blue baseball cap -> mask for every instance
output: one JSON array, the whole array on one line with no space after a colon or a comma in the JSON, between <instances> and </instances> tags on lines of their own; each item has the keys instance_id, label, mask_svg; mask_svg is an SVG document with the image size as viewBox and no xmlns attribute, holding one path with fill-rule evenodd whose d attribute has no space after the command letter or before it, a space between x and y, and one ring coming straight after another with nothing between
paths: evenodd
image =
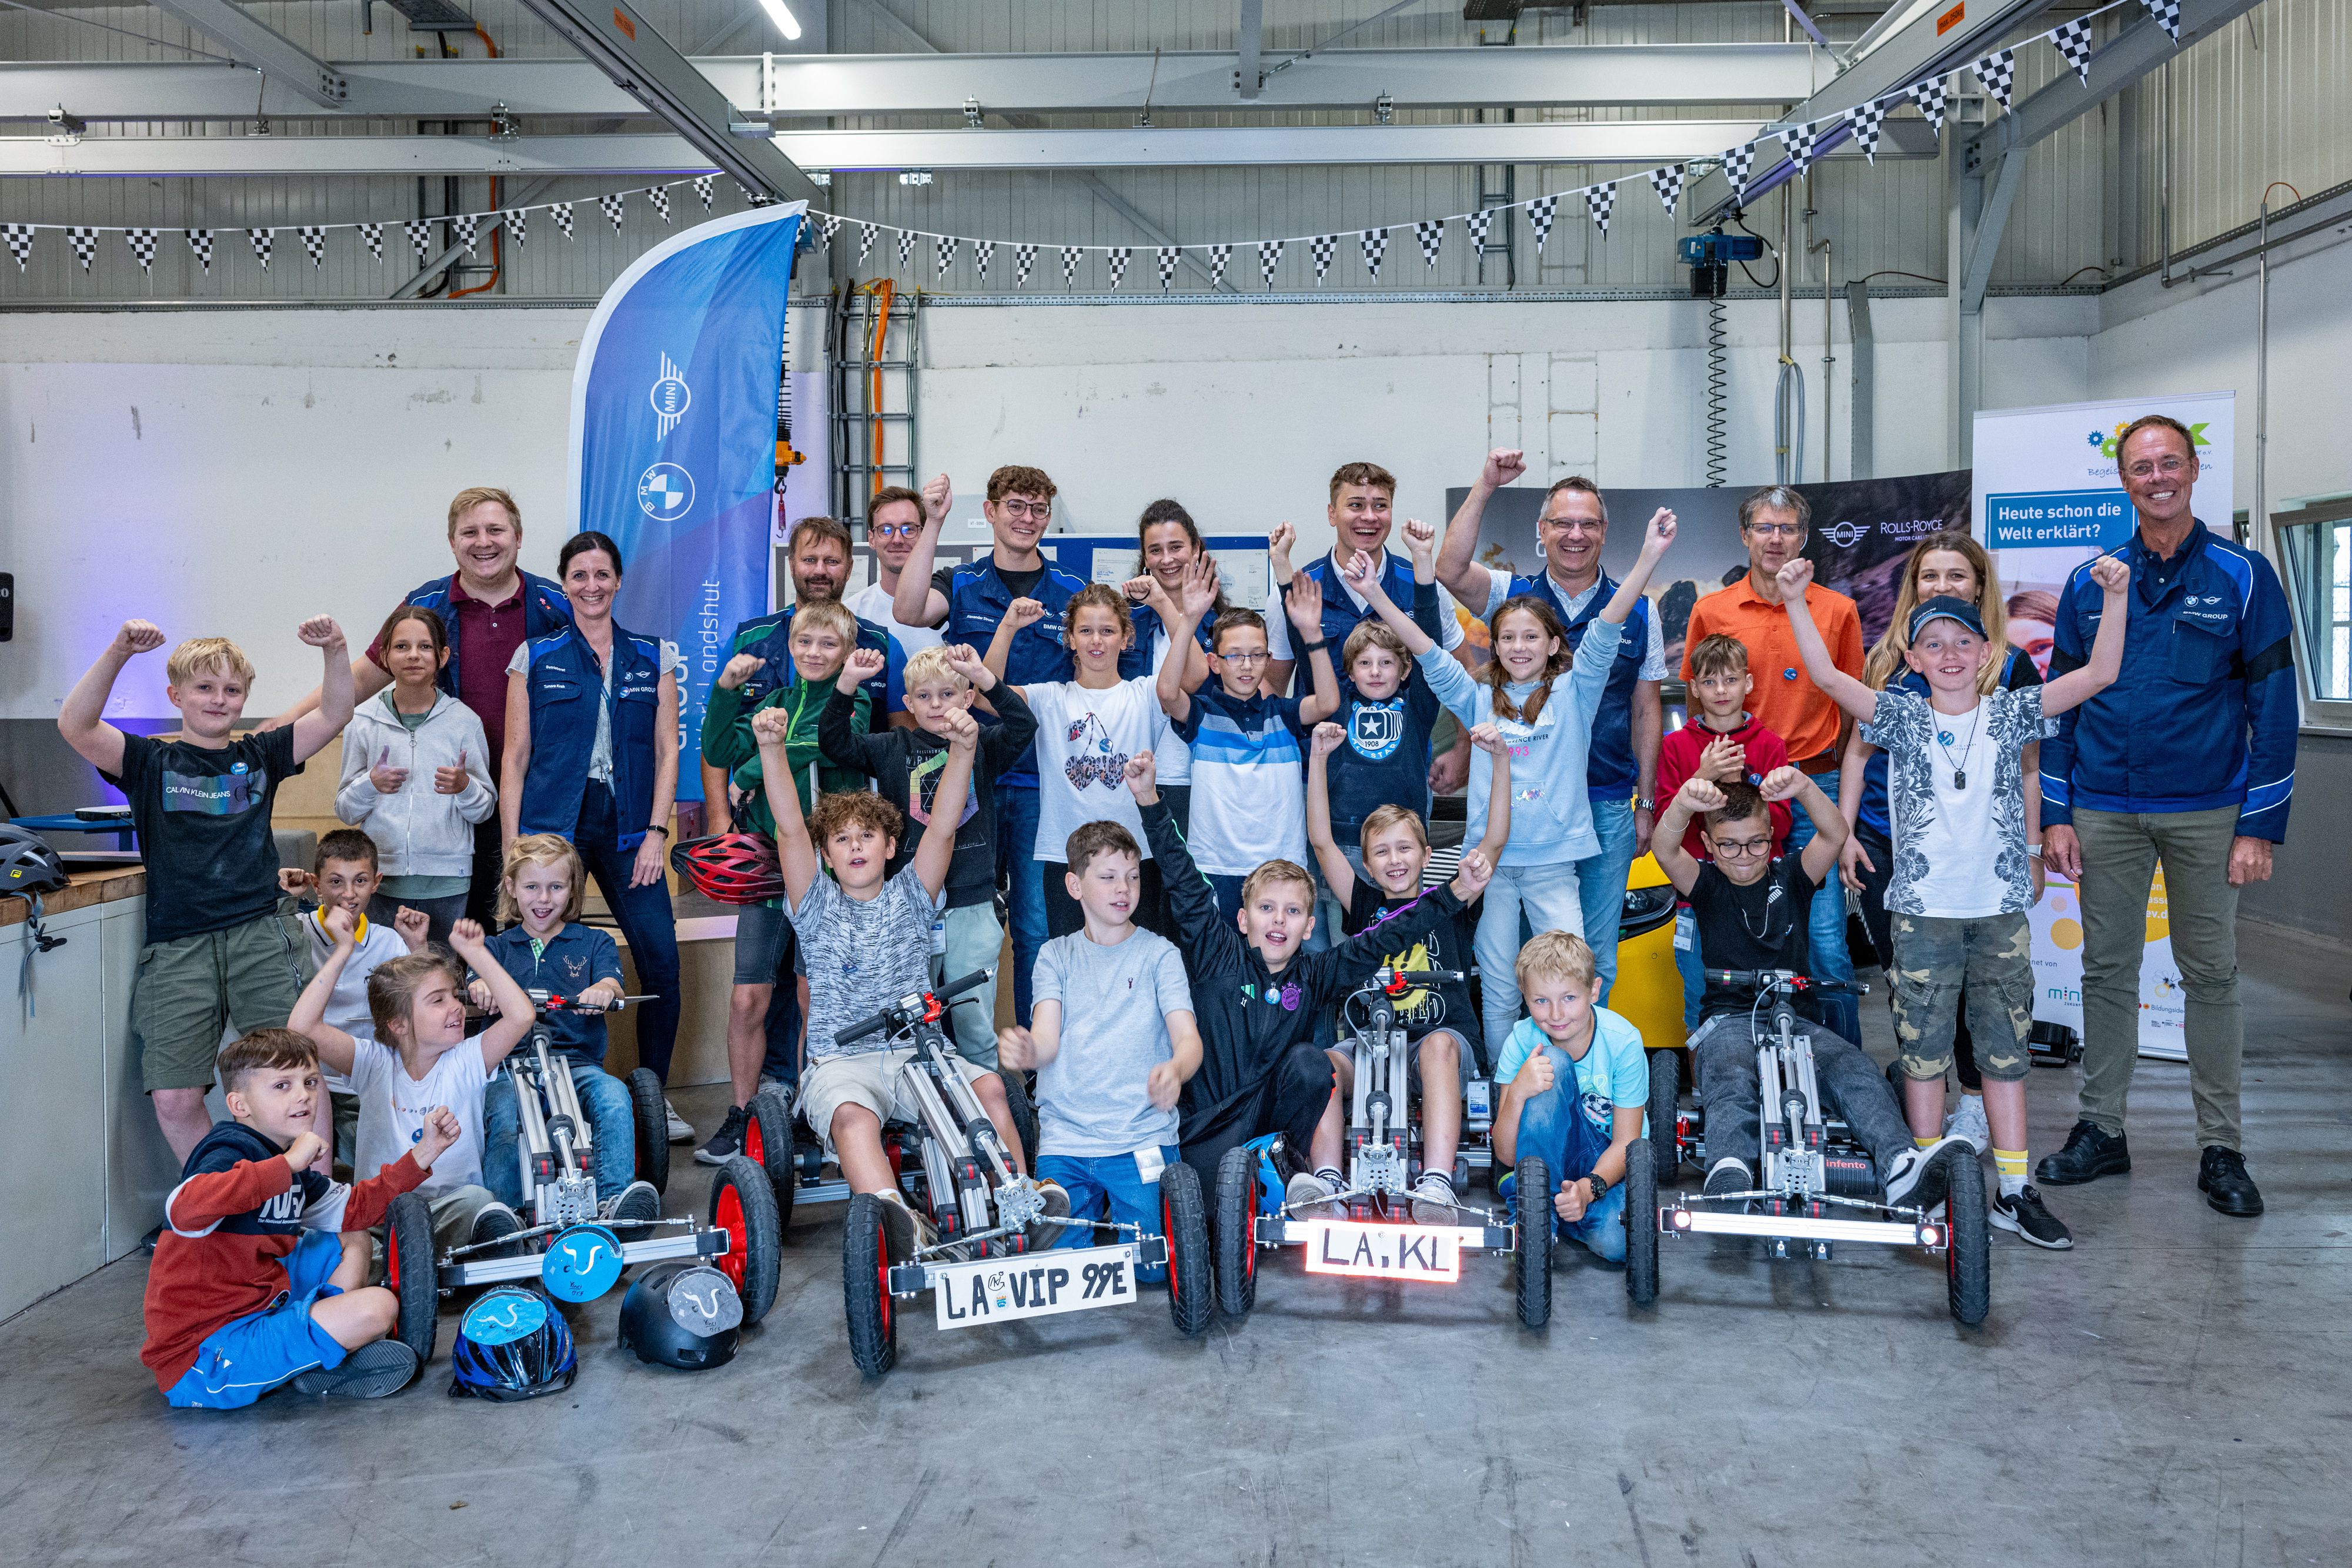
<instances>
[{"instance_id":1,"label":"blue baseball cap","mask_svg":"<svg viewBox=\"0 0 2352 1568\"><path fill-rule=\"evenodd\" d=\"M1940 595L1919 603L1912 613L1906 632L1906 640L1916 642L1926 625L1936 619L1951 619L1981 639L1990 640L1980 614L1974 601L1954 596Z\"/></svg>"}]
</instances>

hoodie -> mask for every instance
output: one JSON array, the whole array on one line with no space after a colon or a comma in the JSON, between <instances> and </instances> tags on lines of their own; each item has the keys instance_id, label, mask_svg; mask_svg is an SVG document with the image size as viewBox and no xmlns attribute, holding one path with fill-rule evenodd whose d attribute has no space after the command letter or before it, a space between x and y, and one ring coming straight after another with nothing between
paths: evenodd
<instances>
[{"instance_id":1,"label":"hoodie","mask_svg":"<svg viewBox=\"0 0 2352 1568\"><path fill-rule=\"evenodd\" d=\"M343 733L342 770L334 807L339 820L366 831L377 847L383 876L470 876L474 859L474 826L488 819L496 809L488 742L478 716L457 699L443 693L413 732L394 707L394 689L360 705ZM377 791L370 773L380 760L408 770L403 789L390 796ZM441 794L433 787L436 768L462 765L468 776L466 789L455 795Z\"/></svg>"}]
</instances>

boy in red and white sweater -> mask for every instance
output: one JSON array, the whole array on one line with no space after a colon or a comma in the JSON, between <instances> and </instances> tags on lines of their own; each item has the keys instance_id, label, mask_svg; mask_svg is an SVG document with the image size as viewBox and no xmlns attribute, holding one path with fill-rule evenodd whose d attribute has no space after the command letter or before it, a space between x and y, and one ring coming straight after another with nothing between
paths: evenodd
<instances>
[{"instance_id":1,"label":"boy in red and white sweater","mask_svg":"<svg viewBox=\"0 0 2352 1568\"><path fill-rule=\"evenodd\" d=\"M221 1050L216 1065L232 1121L217 1124L190 1154L180 1183L165 1199L165 1229L158 1241L146 1291L144 1361L174 1407L237 1408L290 1380L299 1393L377 1398L405 1387L418 1370L417 1355L404 1343L386 1338L397 1323L398 1300L391 1291L363 1285L370 1260L369 1228L383 1219L394 1197L423 1183L435 1159L459 1135L459 1123L446 1106L427 1113L415 1147L372 1179L346 1186L323 1174L330 1162L328 1103L313 1044L301 1034L274 1028L251 1032Z\"/></svg>"}]
</instances>

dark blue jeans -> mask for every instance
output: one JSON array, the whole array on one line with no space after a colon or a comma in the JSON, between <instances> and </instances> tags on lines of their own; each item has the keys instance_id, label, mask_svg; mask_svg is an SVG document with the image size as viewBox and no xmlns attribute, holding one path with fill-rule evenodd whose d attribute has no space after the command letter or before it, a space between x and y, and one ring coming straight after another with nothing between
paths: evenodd
<instances>
[{"instance_id":1,"label":"dark blue jeans","mask_svg":"<svg viewBox=\"0 0 2352 1568\"><path fill-rule=\"evenodd\" d=\"M1543 1047L1552 1061L1555 1076L1552 1088L1527 1102L1522 1109L1516 1143L1517 1157L1543 1157L1557 1193L1560 1185L1587 1176L1613 1140L1613 1116L1611 1106L1579 1092L1575 1068L1563 1051L1549 1043ZM1551 1195L1514 1195L1522 1206L1534 1205L1549 1215L1557 1236L1580 1242L1606 1261L1622 1262L1626 1250L1625 1188L1622 1180L1578 1221L1563 1221L1550 1204Z\"/></svg>"},{"instance_id":2,"label":"dark blue jeans","mask_svg":"<svg viewBox=\"0 0 2352 1568\"><path fill-rule=\"evenodd\" d=\"M1834 865L1812 899L1809 929L1809 967L1812 978L1850 984L1855 977L1846 937L1846 892ZM1822 993L1816 999L1829 1026L1850 1040L1859 1040L1861 1032L1858 998L1844 992ZM1784 853L1798 854L1814 837L1813 823L1803 810L1794 810L1794 825L1785 840ZM1841 782L1835 771L1811 776L1833 806L1838 800Z\"/></svg>"},{"instance_id":3,"label":"dark blue jeans","mask_svg":"<svg viewBox=\"0 0 2352 1568\"><path fill-rule=\"evenodd\" d=\"M639 1062L666 1082L674 1048L679 1013L679 960L674 912L665 878L637 888L628 885L637 851L621 849L614 799L608 786L592 780L585 787L572 841L619 925L635 971L637 989L656 998L638 1005L636 1029Z\"/></svg>"}]
</instances>

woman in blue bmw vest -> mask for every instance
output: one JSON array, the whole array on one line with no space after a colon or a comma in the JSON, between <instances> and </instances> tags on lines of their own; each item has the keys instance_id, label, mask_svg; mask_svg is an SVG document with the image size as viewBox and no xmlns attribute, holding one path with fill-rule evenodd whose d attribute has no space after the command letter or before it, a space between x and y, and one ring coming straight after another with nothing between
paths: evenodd
<instances>
[{"instance_id":1,"label":"woman in blue bmw vest","mask_svg":"<svg viewBox=\"0 0 2352 1568\"><path fill-rule=\"evenodd\" d=\"M679 759L677 646L616 627L611 615L624 569L617 547L603 533L583 531L571 538L559 555L559 577L572 607L572 625L524 643L510 664L500 807L507 843L520 834L554 833L572 841L619 925L636 972L637 988L655 998L643 1005L637 1025L638 1061L666 1081L677 1029L679 969L675 919L664 870Z\"/></svg>"}]
</instances>

